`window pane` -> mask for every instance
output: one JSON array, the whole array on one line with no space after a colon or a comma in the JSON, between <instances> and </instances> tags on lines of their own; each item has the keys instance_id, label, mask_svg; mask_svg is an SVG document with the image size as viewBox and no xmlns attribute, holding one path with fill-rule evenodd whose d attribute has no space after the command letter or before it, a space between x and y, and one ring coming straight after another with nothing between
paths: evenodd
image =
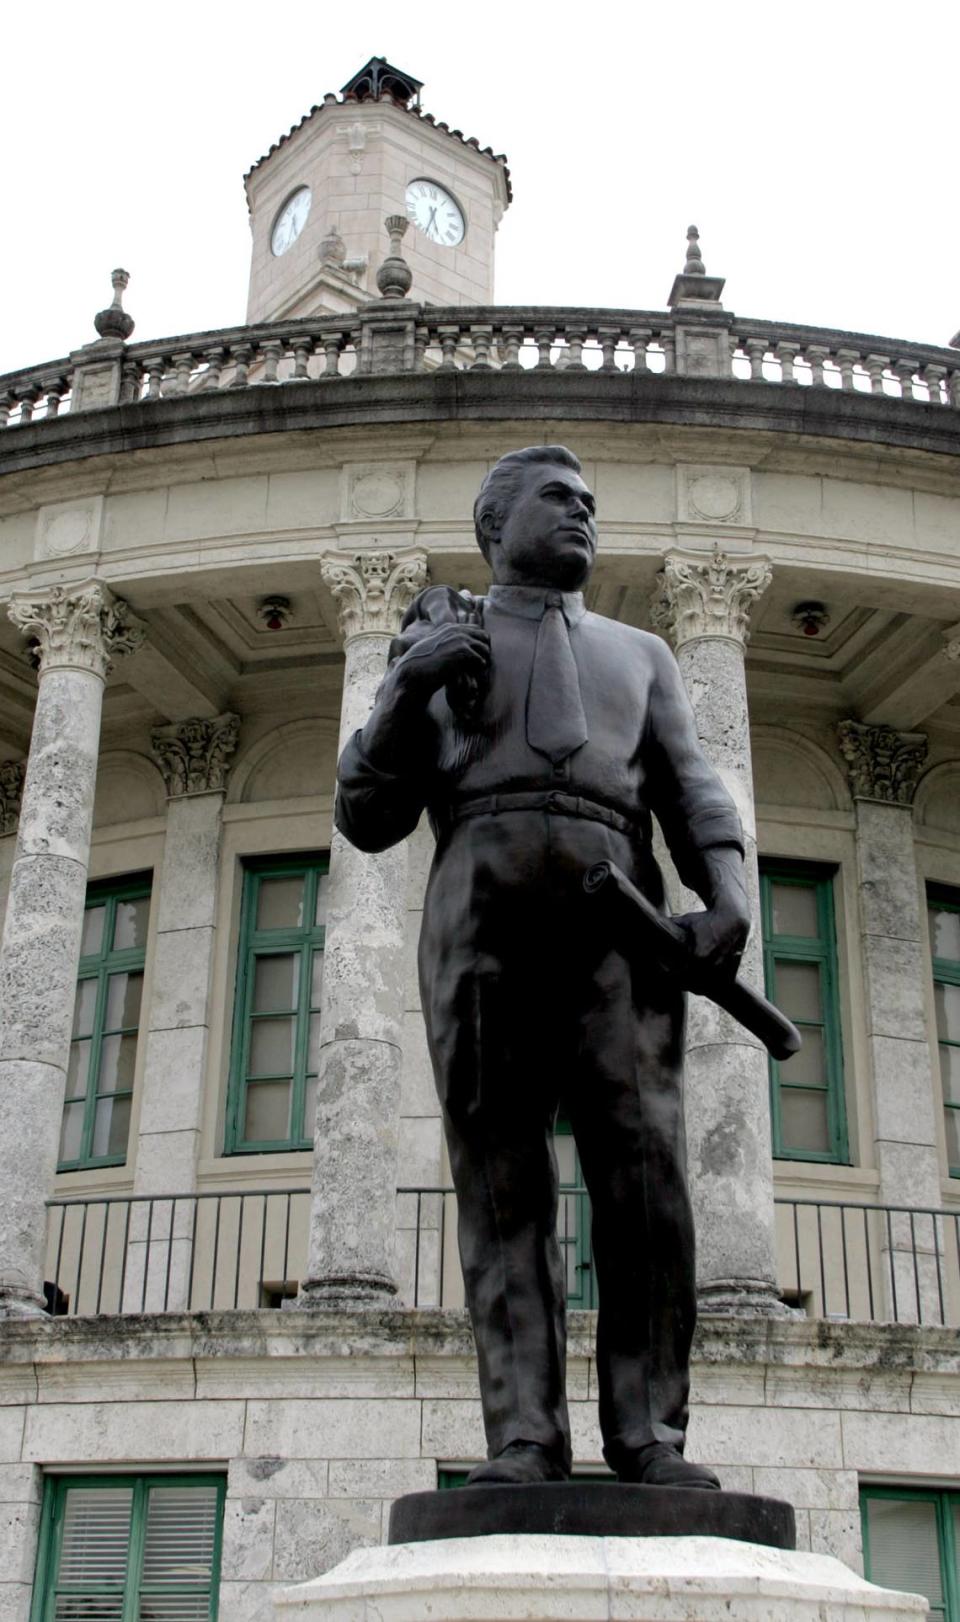
<instances>
[{"instance_id":1,"label":"window pane","mask_svg":"<svg viewBox=\"0 0 960 1622\"><path fill-rule=\"evenodd\" d=\"M164 1595L146 1595L141 1598L137 1622L209 1622L210 1612L210 1600L208 1595L168 1594Z\"/></svg>"},{"instance_id":2,"label":"window pane","mask_svg":"<svg viewBox=\"0 0 960 1622\"><path fill-rule=\"evenodd\" d=\"M96 1004L98 981L94 978L79 981L77 985L74 1011L73 1036L87 1036L92 1033Z\"/></svg>"},{"instance_id":3,"label":"window pane","mask_svg":"<svg viewBox=\"0 0 960 1622\"><path fill-rule=\"evenodd\" d=\"M316 1121L316 1092L317 1080L316 1076L309 1076L306 1081L304 1093L304 1104L302 1128L302 1137L312 1141L315 1135Z\"/></svg>"},{"instance_id":4,"label":"window pane","mask_svg":"<svg viewBox=\"0 0 960 1622\"><path fill-rule=\"evenodd\" d=\"M866 1503L870 1550L870 1580L878 1585L924 1595L942 1617L944 1600L941 1577L936 1514L936 1505L932 1502L868 1498Z\"/></svg>"},{"instance_id":5,"label":"window pane","mask_svg":"<svg viewBox=\"0 0 960 1622\"><path fill-rule=\"evenodd\" d=\"M150 1492L142 1571L143 1584L163 1581L200 1582L211 1578L217 1526L217 1489L210 1486L200 1488L178 1487L167 1488L153 1487Z\"/></svg>"},{"instance_id":6,"label":"window pane","mask_svg":"<svg viewBox=\"0 0 960 1622\"><path fill-rule=\"evenodd\" d=\"M146 943L150 901L148 896L132 900L121 900L116 903L113 948L120 950L145 947Z\"/></svg>"},{"instance_id":7,"label":"window pane","mask_svg":"<svg viewBox=\"0 0 960 1622\"><path fill-rule=\"evenodd\" d=\"M321 1016L318 1012L310 1015L308 1035L307 1070L311 1074L317 1071L319 1067L320 1037Z\"/></svg>"},{"instance_id":8,"label":"window pane","mask_svg":"<svg viewBox=\"0 0 960 1622\"><path fill-rule=\"evenodd\" d=\"M934 983L934 994L938 1034L941 1039L960 1042L960 986L943 983Z\"/></svg>"},{"instance_id":9,"label":"window pane","mask_svg":"<svg viewBox=\"0 0 960 1622\"><path fill-rule=\"evenodd\" d=\"M246 1111L243 1135L247 1141L260 1142L283 1140L288 1137L290 1083L270 1083L248 1084L246 1091Z\"/></svg>"},{"instance_id":10,"label":"window pane","mask_svg":"<svg viewBox=\"0 0 960 1622\"><path fill-rule=\"evenodd\" d=\"M311 1008L320 1008L322 989L324 953L320 950L315 950L312 955L311 974Z\"/></svg>"},{"instance_id":11,"label":"window pane","mask_svg":"<svg viewBox=\"0 0 960 1622\"><path fill-rule=\"evenodd\" d=\"M830 1149L827 1119L827 1096L825 1092L783 1087L780 1092L781 1126L781 1141L783 1149L796 1152L801 1151L824 1153Z\"/></svg>"},{"instance_id":12,"label":"window pane","mask_svg":"<svg viewBox=\"0 0 960 1622\"><path fill-rule=\"evenodd\" d=\"M67 1491L64 1512L62 1549L58 1577L58 1584L123 1582L126 1574L132 1501L132 1490L128 1487L112 1489L71 1488ZM87 1610L86 1615L100 1614Z\"/></svg>"},{"instance_id":13,"label":"window pane","mask_svg":"<svg viewBox=\"0 0 960 1622\"><path fill-rule=\"evenodd\" d=\"M317 890L315 914L315 924L325 928L327 917L327 906L329 883L329 873L324 872L317 875Z\"/></svg>"},{"instance_id":14,"label":"window pane","mask_svg":"<svg viewBox=\"0 0 960 1622\"><path fill-rule=\"evenodd\" d=\"M103 1029L109 1031L132 1028L136 1029L139 1023L143 978L142 972L124 973L109 976L105 1016Z\"/></svg>"},{"instance_id":15,"label":"window pane","mask_svg":"<svg viewBox=\"0 0 960 1622\"><path fill-rule=\"evenodd\" d=\"M125 1156L129 1133L131 1102L129 1097L107 1097L99 1100L96 1107L92 1153L94 1157L107 1156Z\"/></svg>"},{"instance_id":16,"label":"window pane","mask_svg":"<svg viewBox=\"0 0 960 1622\"><path fill-rule=\"evenodd\" d=\"M934 904L929 907L929 924L932 956L960 961L960 912L939 907Z\"/></svg>"},{"instance_id":17,"label":"window pane","mask_svg":"<svg viewBox=\"0 0 960 1622\"><path fill-rule=\"evenodd\" d=\"M960 1109L954 1108L947 1108L944 1113L945 1117L945 1128L947 1159L949 1167L960 1168Z\"/></svg>"},{"instance_id":18,"label":"window pane","mask_svg":"<svg viewBox=\"0 0 960 1622\"><path fill-rule=\"evenodd\" d=\"M137 1047L137 1034L120 1035L116 1034L104 1037L101 1046L97 1093L108 1093L127 1090L133 1087Z\"/></svg>"},{"instance_id":19,"label":"window pane","mask_svg":"<svg viewBox=\"0 0 960 1622\"><path fill-rule=\"evenodd\" d=\"M960 1048L941 1044L939 1050L940 1070L944 1101L951 1104L960 1105Z\"/></svg>"},{"instance_id":20,"label":"window pane","mask_svg":"<svg viewBox=\"0 0 960 1622\"><path fill-rule=\"evenodd\" d=\"M303 901L304 879L302 874L272 878L262 878L259 883L256 928L261 929L301 928L303 924Z\"/></svg>"},{"instance_id":21,"label":"window pane","mask_svg":"<svg viewBox=\"0 0 960 1622\"><path fill-rule=\"evenodd\" d=\"M773 933L814 938L818 936L817 891L815 884L803 885L771 882Z\"/></svg>"},{"instance_id":22,"label":"window pane","mask_svg":"<svg viewBox=\"0 0 960 1622\"><path fill-rule=\"evenodd\" d=\"M298 982L300 959L300 953L291 953L258 957L255 963L253 1005L255 1011L262 1011L282 1009L295 1009L297 1005Z\"/></svg>"},{"instance_id":23,"label":"window pane","mask_svg":"<svg viewBox=\"0 0 960 1622\"><path fill-rule=\"evenodd\" d=\"M102 904L97 906L89 907L85 909L81 943L81 956L99 954L103 944L103 935L106 907Z\"/></svg>"},{"instance_id":24,"label":"window pane","mask_svg":"<svg viewBox=\"0 0 960 1622\"><path fill-rule=\"evenodd\" d=\"M555 1134L554 1139L554 1145L557 1161L560 1184L570 1185L576 1183L576 1152L574 1139L571 1134Z\"/></svg>"},{"instance_id":25,"label":"window pane","mask_svg":"<svg viewBox=\"0 0 960 1622\"><path fill-rule=\"evenodd\" d=\"M66 1104L62 1120L59 1154L59 1162L72 1162L80 1157L82 1140L84 1113L84 1106L82 1102Z\"/></svg>"},{"instance_id":26,"label":"window pane","mask_svg":"<svg viewBox=\"0 0 960 1622\"><path fill-rule=\"evenodd\" d=\"M292 1073L296 1022L293 1016L259 1019L252 1023L250 1050L250 1075L282 1075Z\"/></svg>"},{"instance_id":27,"label":"window pane","mask_svg":"<svg viewBox=\"0 0 960 1622\"><path fill-rule=\"evenodd\" d=\"M820 985L820 966L815 963L798 963L777 959L775 974L777 1006L792 1019L818 1022L822 1017L822 1003Z\"/></svg>"},{"instance_id":28,"label":"window pane","mask_svg":"<svg viewBox=\"0 0 960 1622\"><path fill-rule=\"evenodd\" d=\"M780 1063L779 1074L782 1082L799 1085L826 1085L826 1076L823 1031L808 1027L801 1031L803 1044L799 1052L789 1059Z\"/></svg>"},{"instance_id":29,"label":"window pane","mask_svg":"<svg viewBox=\"0 0 960 1622\"><path fill-rule=\"evenodd\" d=\"M66 1099L81 1099L85 1096L87 1088L87 1077L90 1053L90 1041L75 1041L71 1046L69 1054L66 1090Z\"/></svg>"},{"instance_id":30,"label":"window pane","mask_svg":"<svg viewBox=\"0 0 960 1622\"><path fill-rule=\"evenodd\" d=\"M57 1599L54 1614L57 1622L120 1622L123 1612L122 1595L96 1598L66 1595L60 1595Z\"/></svg>"}]
</instances>

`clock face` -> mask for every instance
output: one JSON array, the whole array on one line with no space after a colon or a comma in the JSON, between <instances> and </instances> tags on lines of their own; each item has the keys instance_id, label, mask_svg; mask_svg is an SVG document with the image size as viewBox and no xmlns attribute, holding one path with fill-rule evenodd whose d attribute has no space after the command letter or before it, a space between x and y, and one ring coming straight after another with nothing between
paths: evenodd
<instances>
[{"instance_id":1,"label":"clock face","mask_svg":"<svg viewBox=\"0 0 960 1622\"><path fill-rule=\"evenodd\" d=\"M296 241L303 229L309 214L313 195L309 187L303 186L292 193L281 209L276 219L271 235L271 248L274 255L278 257L287 252Z\"/></svg>"},{"instance_id":2,"label":"clock face","mask_svg":"<svg viewBox=\"0 0 960 1622\"><path fill-rule=\"evenodd\" d=\"M461 208L449 192L435 181L419 177L408 184L405 196L408 217L430 240L442 246L451 247L459 245L463 240L465 232L465 219Z\"/></svg>"}]
</instances>

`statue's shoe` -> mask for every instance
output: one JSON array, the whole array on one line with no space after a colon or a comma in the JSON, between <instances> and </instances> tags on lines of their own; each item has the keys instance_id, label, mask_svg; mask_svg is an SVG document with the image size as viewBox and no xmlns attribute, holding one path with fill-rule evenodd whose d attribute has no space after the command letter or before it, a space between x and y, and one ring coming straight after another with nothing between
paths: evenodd
<instances>
[{"instance_id":1,"label":"statue's shoe","mask_svg":"<svg viewBox=\"0 0 960 1622\"><path fill-rule=\"evenodd\" d=\"M661 1487L676 1487L709 1490L720 1490L721 1484L715 1473L707 1467L685 1459L676 1449L664 1443L654 1443L633 1452L624 1452L617 1455L615 1467L619 1481Z\"/></svg>"},{"instance_id":2,"label":"statue's shoe","mask_svg":"<svg viewBox=\"0 0 960 1622\"><path fill-rule=\"evenodd\" d=\"M510 1444L495 1458L476 1466L468 1475L466 1485L532 1484L567 1480L569 1472L548 1449L537 1443L518 1441Z\"/></svg>"}]
</instances>

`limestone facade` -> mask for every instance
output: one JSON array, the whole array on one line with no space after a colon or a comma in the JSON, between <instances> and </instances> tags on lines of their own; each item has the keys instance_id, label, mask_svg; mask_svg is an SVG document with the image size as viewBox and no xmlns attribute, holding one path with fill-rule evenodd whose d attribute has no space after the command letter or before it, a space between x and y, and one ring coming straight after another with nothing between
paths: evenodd
<instances>
[{"instance_id":1,"label":"limestone facade","mask_svg":"<svg viewBox=\"0 0 960 1622\"><path fill-rule=\"evenodd\" d=\"M728 1486L785 1494L797 1505L802 1545L860 1566L859 1487L875 1481L955 1486L960 1476L957 1253L960 1178L950 1176L933 970L926 925L927 887L960 896L960 733L947 631L960 621L960 462L944 451L863 443L838 422L809 438L733 419L601 421L544 380L536 409L502 378L464 375L457 417L437 389L429 418L390 419L349 392L341 421L267 434L209 410L210 439L197 435L205 401L157 400L167 432L134 456L87 441L83 416L9 431L0 448L14 464L0 483L0 594L12 601L97 600L128 603L143 640L105 677L87 635L76 666L34 672L15 623L0 626L0 910L7 909L0 979L26 964L37 994L4 1010L0 1076L10 1079L1 1156L17 1200L0 1197L0 1284L9 1292L0 1377L0 1619L25 1622L44 1473L206 1465L227 1474L221 1622L261 1618L277 1588L317 1575L356 1546L379 1541L389 1500L479 1456L482 1446L469 1334L459 1308L447 1174L419 1007L414 958L431 838L425 827L397 854L363 859L333 839L332 812L337 744L370 704L402 606L426 578L483 591L469 511L481 476L502 451L544 437L572 446L598 499L602 546L590 606L650 629L661 575L674 578L674 636L704 742L736 794L753 856L818 874L831 894L845 1141L835 1158L772 1158L765 1055L703 1009L691 1011L690 1164L703 1232L701 1278L726 1310L703 1315L695 1370L691 1454L718 1467ZM236 1152L227 1129L237 1072L237 997L248 879L266 860L330 854L324 989L319 1014L318 1145ZM85 884L153 875L126 1153L55 1173ZM931 1222L879 1224L858 1252L851 1221L847 1299L836 1226L826 1228L826 1301L810 1247L814 1208L772 1200L942 1210L943 1318ZM570 1379L578 1467L598 1466L589 1312L574 1319ZM57 864L43 976L23 954L40 928L25 889L29 865ZM77 1278L82 1200L118 1200L130 1227L113 1227L98 1280L101 1205L86 1220L92 1259ZM70 1312L50 1321L21 1315L57 1279ZM829 615L815 636L794 622L798 605L815 602ZM271 595L289 600L289 619L271 630L257 609ZM297 1292L329 1298L323 1312L278 1306ZM290 1218L267 1232L258 1275L259 1209ZM251 1194L243 1241L228 1194ZM60 794L58 746L80 761ZM762 1298L756 1317L740 1312L745 1285ZM779 1294L807 1317L775 1316ZM761 976L759 930L747 972ZM705 410L692 379L690 414Z\"/></svg>"}]
</instances>

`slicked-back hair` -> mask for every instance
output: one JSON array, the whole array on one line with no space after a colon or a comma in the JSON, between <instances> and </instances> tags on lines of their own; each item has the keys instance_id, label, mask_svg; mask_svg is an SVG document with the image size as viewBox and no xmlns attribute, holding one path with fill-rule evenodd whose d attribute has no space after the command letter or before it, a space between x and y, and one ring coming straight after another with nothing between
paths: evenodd
<instances>
[{"instance_id":1,"label":"slicked-back hair","mask_svg":"<svg viewBox=\"0 0 960 1622\"><path fill-rule=\"evenodd\" d=\"M532 464L543 463L561 465L580 475L582 466L577 456L565 447L559 446L533 446L508 453L501 457L483 480L474 505L474 520L477 543L485 558L489 561L489 539L482 533L481 520L485 514L492 513L500 525L519 491L526 469Z\"/></svg>"}]
</instances>

